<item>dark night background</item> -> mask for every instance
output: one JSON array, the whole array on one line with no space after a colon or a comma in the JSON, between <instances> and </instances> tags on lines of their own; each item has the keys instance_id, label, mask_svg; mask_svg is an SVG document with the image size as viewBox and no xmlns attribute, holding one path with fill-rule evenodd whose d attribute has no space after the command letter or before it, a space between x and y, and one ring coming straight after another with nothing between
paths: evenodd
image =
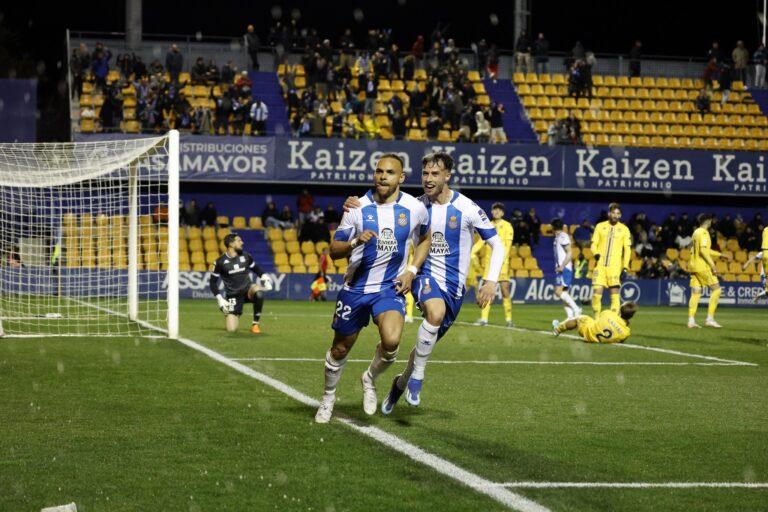
<instances>
[{"instance_id":1,"label":"dark night background","mask_svg":"<svg viewBox=\"0 0 768 512\"><path fill-rule=\"evenodd\" d=\"M228 0L206 1L195 0L184 2L143 2L143 33L196 34L237 37L242 34L247 23L253 23L263 40L272 21L272 6L279 5L286 21L294 8L301 12L300 27L316 27L321 35L336 40L346 27L352 28L359 40L369 27L393 28L393 41L408 49L418 33L428 37L437 22L450 23L449 35L463 48L483 37L503 48L513 47L513 1L460 3L407 0L384 0L374 3L342 1L324 2L252 2ZM649 0L641 2L578 1L563 2L532 0L531 32L544 31L554 51L568 51L577 39L597 53L626 53L634 39L642 39L646 55L690 56L702 58L715 38L729 55L737 39L743 39L752 52L762 35L757 13L763 6L760 0L712 3ZM0 77L38 77L39 140L60 140L66 136L65 30L124 32L125 2L55 2L28 1L7 3L0 8ZM352 16L357 7L364 13L359 23ZM496 14L499 24L491 25L490 13Z\"/></svg>"}]
</instances>

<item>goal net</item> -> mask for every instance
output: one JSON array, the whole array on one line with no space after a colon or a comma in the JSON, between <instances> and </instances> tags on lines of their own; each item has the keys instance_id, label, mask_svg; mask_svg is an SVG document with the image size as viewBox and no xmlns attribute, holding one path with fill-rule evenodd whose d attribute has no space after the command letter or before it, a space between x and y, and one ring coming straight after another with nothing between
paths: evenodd
<instances>
[{"instance_id":1,"label":"goal net","mask_svg":"<svg viewBox=\"0 0 768 512\"><path fill-rule=\"evenodd\" d=\"M178 131L161 137L76 143L0 144L0 332L7 336L167 336L174 338L178 335L178 224L179 206L178 175Z\"/></svg>"}]
</instances>

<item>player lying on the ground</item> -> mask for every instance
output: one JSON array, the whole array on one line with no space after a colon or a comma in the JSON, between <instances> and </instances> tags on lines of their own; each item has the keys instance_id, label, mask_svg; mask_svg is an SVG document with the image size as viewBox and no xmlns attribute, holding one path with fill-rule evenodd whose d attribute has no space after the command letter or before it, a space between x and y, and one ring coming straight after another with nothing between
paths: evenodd
<instances>
[{"instance_id":1,"label":"player lying on the ground","mask_svg":"<svg viewBox=\"0 0 768 512\"><path fill-rule=\"evenodd\" d=\"M715 218L712 214L702 213L697 218L698 226L692 236L691 256L689 261L687 270L690 274L690 285L691 293L689 301L689 314L687 328L700 328L694 319L702 293L703 287L709 287L711 292L705 326L715 328L721 328L714 318L721 293L721 289L717 275L717 269L713 257L719 257L729 261L733 258L712 249L709 229L713 226Z\"/></svg>"},{"instance_id":2,"label":"player lying on the ground","mask_svg":"<svg viewBox=\"0 0 768 512\"><path fill-rule=\"evenodd\" d=\"M335 334L331 347L326 354L324 394L314 420L319 423L327 423L331 418L336 397L335 392L349 353L362 329L368 325L371 316L378 327L380 338L371 364L361 377L363 389L363 408L367 415L375 414L378 403L375 386L375 379L395 362L404 323L405 301L403 295L411 290L413 281L430 250L429 214L423 204L412 196L399 190L405 177L402 158L395 154L384 154L378 160L374 174L374 188L361 199L361 207L345 212L330 247L331 258L350 258L343 289L339 292L332 324ZM417 240L412 265L407 265L408 248Z\"/></svg>"},{"instance_id":3,"label":"player lying on the ground","mask_svg":"<svg viewBox=\"0 0 768 512\"><path fill-rule=\"evenodd\" d=\"M551 223L554 233L553 245L555 260L555 296L561 299L565 304L564 308L568 319L577 318L582 314L582 310L570 295L568 291L572 283L573 277L573 259L571 241L570 237L564 229L564 224L561 218L554 218Z\"/></svg>"},{"instance_id":4,"label":"player lying on the ground","mask_svg":"<svg viewBox=\"0 0 768 512\"><path fill-rule=\"evenodd\" d=\"M465 196L448 187L454 160L447 153L434 153L424 157L422 161L422 182L425 194L419 198L429 211L432 234L432 242L429 254L413 286L413 293L423 315L423 320L418 330L416 345L411 351L405 371L394 379L389 394L382 404L382 413L389 414L405 390L406 400L412 405L419 405L426 364L438 340L444 336L458 315L462 305L473 240L473 232L477 231L482 239L487 241L492 251L484 284L477 292L477 303L482 309L493 299L497 282L505 256L505 248L493 225L480 207ZM345 203L345 209L359 208L360 202L352 196Z\"/></svg>"},{"instance_id":5,"label":"player lying on the ground","mask_svg":"<svg viewBox=\"0 0 768 512\"><path fill-rule=\"evenodd\" d=\"M510 281L511 275L509 268L509 255L514 235L514 228L508 221L504 220L505 210L503 203L498 202L493 204L491 209L492 217L492 223L504 247L504 254L502 266L497 280L501 293L506 327L514 327L512 320L512 302ZM491 265L492 248L482 238L471 248L471 257L480 259L483 268L482 281L488 280L488 275ZM488 320L493 299L481 310L481 316L473 325L484 326L488 325Z\"/></svg>"},{"instance_id":6,"label":"player lying on the ground","mask_svg":"<svg viewBox=\"0 0 768 512\"><path fill-rule=\"evenodd\" d=\"M746 270L749 264L753 262L759 262L760 266L760 274L762 289L752 298L753 302L757 302L762 298L768 296L768 283L766 280L766 261L763 255L768 253L768 249L758 252L742 264L742 270ZM768 234L768 228L766 228L766 234Z\"/></svg>"},{"instance_id":7,"label":"player lying on the ground","mask_svg":"<svg viewBox=\"0 0 768 512\"><path fill-rule=\"evenodd\" d=\"M636 303L629 301L621 304L618 314L612 310L604 310L595 318L584 315L574 319L568 319L562 322L552 320L553 334L557 336L566 331L578 329L578 333L586 343L623 343L630 335L629 321L639 309Z\"/></svg>"},{"instance_id":8,"label":"player lying on the ground","mask_svg":"<svg viewBox=\"0 0 768 512\"><path fill-rule=\"evenodd\" d=\"M218 303L219 309L226 315L225 322L227 332L234 332L238 329L239 319L243 312L243 306L245 302L253 302L253 317L251 332L255 334L260 333L260 319L264 302L263 292L271 290L273 285L271 280L255 262L249 254L243 251L243 239L235 233L229 233L223 240L226 250L215 262L211 271L210 288ZM251 272L259 278L255 283L252 279ZM223 295L220 288L222 280L224 284Z\"/></svg>"}]
</instances>

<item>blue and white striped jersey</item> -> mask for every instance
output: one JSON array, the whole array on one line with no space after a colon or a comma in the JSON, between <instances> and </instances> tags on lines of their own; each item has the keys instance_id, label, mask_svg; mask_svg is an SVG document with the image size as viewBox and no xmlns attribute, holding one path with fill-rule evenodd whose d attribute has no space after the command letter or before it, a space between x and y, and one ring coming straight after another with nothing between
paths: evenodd
<instances>
[{"instance_id":1,"label":"blue and white striped jersey","mask_svg":"<svg viewBox=\"0 0 768 512\"><path fill-rule=\"evenodd\" d=\"M360 199L361 207L346 212L334 236L335 240L350 241L369 229L377 234L376 238L363 245L359 245L353 249L345 277L344 290L367 294L380 292L386 289L395 287L394 280L406 270L409 247L429 230L429 214L424 204L409 194L400 191L397 201L387 204L378 204L374 202L373 195L370 191Z\"/></svg>"},{"instance_id":2,"label":"blue and white striped jersey","mask_svg":"<svg viewBox=\"0 0 768 512\"><path fill-rule=\"evenodd\" d=\"M451 200L446 204L432 203L427 195L420 196L419 200L423 202L430 213L432 242L429 255L421 270L421 274L432 277L441 290L457 298L461 297L466 289L464 285L470 262L474 230L476 230L484 241L498 234L495 228L483 210L469 198L453 190Z\"/></svg>"}]
</instances>

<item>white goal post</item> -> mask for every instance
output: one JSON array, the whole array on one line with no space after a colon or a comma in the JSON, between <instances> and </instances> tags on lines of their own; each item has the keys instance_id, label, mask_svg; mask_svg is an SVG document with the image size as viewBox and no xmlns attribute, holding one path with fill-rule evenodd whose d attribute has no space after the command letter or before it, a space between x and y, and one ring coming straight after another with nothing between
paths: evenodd
<instances>
[{"instance_id":1,"label":"white goal post","mask_svg":"<svg viewBox=\"0 0 768 512\"><path fill-rule=\"evenodd\" d=\"M174 339L178 337L179 209L179 133L174 130L161 137L66 143L0 144L0 335L21 337L50 336L167 336Z\"/></svg>"}]
</instances>

